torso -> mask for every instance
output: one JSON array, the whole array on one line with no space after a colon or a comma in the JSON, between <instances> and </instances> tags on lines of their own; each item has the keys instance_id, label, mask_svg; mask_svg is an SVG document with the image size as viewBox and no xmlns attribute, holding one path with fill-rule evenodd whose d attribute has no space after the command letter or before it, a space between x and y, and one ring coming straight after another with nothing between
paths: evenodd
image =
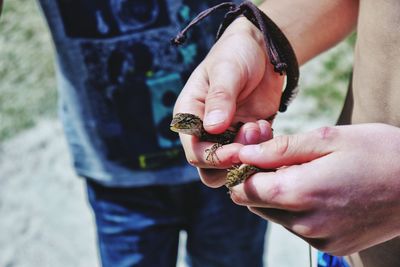
<instances>
[{"instance_id":1,"label":"torso","mask_svg":"<svg viewBox=\"0 0 400 267\"><path fill-rule=\"evenodd\" d=\"M360 0L360 8L357 31L357 41L355 53L354 71L352 81L352 89L347 100L339 124L349 124L379 122L400 127L400 8L400 1L394 0L384 0L380 1L370 0ZM385 243L373 247L351 256L349 260L354 267L400 267L400 236Z\"/></svg>"},{"instance_id":2,"label":"torso","mask_svg":"<svg viewBox=\"0 0 400 267\"><path fill-rule=\"evenodd\" d=\"M354 70L352 84L353 90L352 90L354 102L351 113L346 123L357 123L380 122L400 126L400 107L399 103L400 97L400 76L399 74L400 66L400 1L392 0L379 1L369 0L361 0L358 25L357 30L357 42L355 52Z\"/></svg>"}]
</instances>

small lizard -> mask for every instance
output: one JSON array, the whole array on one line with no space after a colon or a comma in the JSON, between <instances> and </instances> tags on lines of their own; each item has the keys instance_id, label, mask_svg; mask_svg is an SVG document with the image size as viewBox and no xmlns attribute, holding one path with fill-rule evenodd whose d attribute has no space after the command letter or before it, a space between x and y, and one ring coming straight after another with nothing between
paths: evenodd
<instances>
[{"instance_id":1,"label":"small lizard","mask_svg":"<svg viewBox=\"0 0 400 267\"><path fill-rule=\"evenodd\" d=\"M188 113L177 113L173 118L169 128L175 132L184 134L193 135L199 138L199 140L203 141L216 142L213 146L205 151L208 154L205 158L213 164L215 164L215 159L219 160L216 154L217 149L226 144L232 143L240 127L244 123L238 123L238 125L220 134L210 134L206 132L203 126L203 121L198 116ZM239 166L235 166L231 169L228 169L228 171L225 185L230 189L232 187L243 182L251 175L261 170L259 168L245 164Z\"/></svg>"},{"instance_id":2,"label":"small lizard","mask_svg":"<svg viewBox=\"0 0 400 267\"><path fill-rule=\"evenodd\" d=\"M170 125L170 129L175 132L186 134L193 135L197 137L202 141L214 142L215 144L211 148L206 150L205 152L208 153L206 160L210 161L213 164L215 164L215 160L219 160L215 152L219 148L226 144L232 143L240 127L244 123L238 123L238 125L229 129L223 133L219 134L211 134L206 131L203 126L203 122L198 116L188 113L179 113L174 116Z\"/></svg>"}]
</instances>

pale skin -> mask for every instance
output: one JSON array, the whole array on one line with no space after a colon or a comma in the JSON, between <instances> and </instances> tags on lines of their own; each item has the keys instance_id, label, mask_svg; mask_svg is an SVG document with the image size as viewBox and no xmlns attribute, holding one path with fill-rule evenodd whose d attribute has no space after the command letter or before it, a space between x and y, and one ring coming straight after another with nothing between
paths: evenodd
<instances>
[{"instance_id":1,"label":"pale skin","mask_svg":"<svg viewBox=\"0 0 400 267\"><path fill-rule=\"evenodd\" d=\"M231 198L236 204L248 206L251 211L266 219L279 223L317 248L335 255L347 255L400 236L400 129L386 124L365 124L322 128L308 133L286 136L279 136L269 140L271 131L270 125L260 119L269 117L277 111L283 78L272 71L266 55L262 38L257 30L244 19L238 19L229 28L194 72L178 98L174 112L186 112L195 114L203 118L205 129L211 133L220 133L236 121L250 122L243 126L235 143L227 145L217 151L220 162L213 165L206 161L204 151L212 144L199 141L192 136L180 135L189 162L198 168L203 181L207 186L216 187L223 185L227 167L241 162L267 169L278 168L277 172L257 173L241 184L232 188ZM358 0L323 1L301 0L269 0L261 7L283 30L292 44L300 65L331 47L353 31L356 25L358 10Z\"/></svg>"}]
</instances>

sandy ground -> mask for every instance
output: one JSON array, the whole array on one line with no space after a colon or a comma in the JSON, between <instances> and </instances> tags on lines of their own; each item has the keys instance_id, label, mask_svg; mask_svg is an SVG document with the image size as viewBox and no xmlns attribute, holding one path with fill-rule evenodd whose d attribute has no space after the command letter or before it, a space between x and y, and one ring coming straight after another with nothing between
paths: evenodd
<instances>
[{"instance_id":1,"label":"sandy ground","mask_svg":"<svg viewBox=\"0 0 400 267\"><path fill-rule=\"evenodd\" d=\"M0 266L4 267L25 266L74 266L81 267L98 266L95 245L95 235L91 211L86 204L85 193L82 180L76 177L71 167L66 145L61 127L57 121L43 121L37 126L2 145L0 155Z\"/></svg>"},{"instance_id":2,"label":"sandy ground","mask_svg":"<svg viewBox=\"0 0 400 267\"><path fill-rule=\"evenodd\" d=\"M86 194L83 181L74 174L61 127L58 121L54 120L42 121L34 128L27 131L0 145L0 267L95 267L99 266L97 257L95 231L92 215L86 200ZM267 235L267 249L265 253L265 261L269 267L297 267L308 266L308 247L304 242L279 226L273 225ZM276 120L275 133L286 130L299 131L315 128L322 125L332 124L332 120L326 117L313 120L312 124L304 123L305 118L299 117L298 107L304 111L304 106L312 108L312 103L306 104L304 99L298 101L288 113ZM180 252L179 267L185 266Z\"/></svg>"}]
</instances>

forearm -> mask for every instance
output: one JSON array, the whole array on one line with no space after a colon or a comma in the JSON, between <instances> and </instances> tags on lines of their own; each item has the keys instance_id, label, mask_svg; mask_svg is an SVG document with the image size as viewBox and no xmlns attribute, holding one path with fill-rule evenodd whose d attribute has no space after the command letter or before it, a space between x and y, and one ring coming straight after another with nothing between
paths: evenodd
<instances>
[{"instance_id":1,"label":"forearm","mask_svg":"<svg viewBox=\"0 0 400 267\"><path fill-rule=\"evenodd\" d=\"M357 20L359 0L335 0L337 1L327 0L267 0L258 7L264 12L278 25L285 34L291 43L295 51L299 64L303 64L307 61L333 46L339 42L354 30Z\"/></svg>"}]
</instances>

